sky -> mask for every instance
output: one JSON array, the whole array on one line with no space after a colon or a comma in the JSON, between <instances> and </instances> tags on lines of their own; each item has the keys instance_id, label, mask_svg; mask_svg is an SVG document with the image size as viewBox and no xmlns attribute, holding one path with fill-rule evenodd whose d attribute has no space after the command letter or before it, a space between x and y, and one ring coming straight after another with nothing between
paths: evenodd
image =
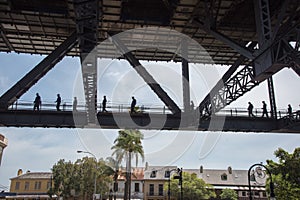
<instances>
[{"instance_id":1,"label":"sky","mask_svg":"<svg viewBox=\"0 0 300 200\"><path fill-rule=\"evenodd\" d=\"M265 163L267 159L275 159L273 152L280 147L290 152L300 145L300 134L264 133L257 133L180 131L140 130L144 135L143 145L145 153L145 162L139 162L139 166L144 166L146 161L151 165L174 165L185 168L199 168L202 164L204 168L226 169L229 165L234 169L247 169L253 164L261 162ZM111 156L111 148L119 130L94 129L38 128L30 128L0 127L0 131L8 140L8 146L5 150L0 168L0 188L5 189L10 185L9 179L16 176L18 169L34 171L50 171L52 166L61 159L74 161L89 154L77 154L77 149L91 152L98 158L105 158ZM162 103L129 65L125 60L107 60L101 59L98 64L98 97L107 96L108 105L119 104L130 105L131 96L135 96L137 100L137 105L145 105L154 107L163 107ZM79 104L84 102L79 58L66 57L18 100L22 102L33 102L36 92L40 94L43 102L55 103L57 93L61 94L63 102L70 104L74 96L78 96ZM45 56L10 53L0 53L0 96L44 58ZM180 63L142 62L146 68L161 85L178 105L182 106ZM300 109L300 95L299 91L300 79L292 70L287 68L274 75L275 96L278 109L287 110L287 105L291 104L294 110ZM226 70L227 66L220 66L216 67L190 64L191 99L198 105L210 89ZM256 109L260 109L262 99L269 103L267 86L265 81L228 107L246 109L249 100L251 101Z\"/></svg>"}]
</instances>

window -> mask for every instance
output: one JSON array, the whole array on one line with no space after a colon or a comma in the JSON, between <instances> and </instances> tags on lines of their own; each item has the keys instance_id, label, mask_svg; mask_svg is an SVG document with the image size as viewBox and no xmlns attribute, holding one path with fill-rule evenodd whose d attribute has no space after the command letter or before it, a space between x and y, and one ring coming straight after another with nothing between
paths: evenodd
<instances>
[{"instance_id":1,"label":"window","mask_svg":"<svg viewBox=\"0 0 300 200\"><path fill-rule=\"evenodd\" d=\"M25 182L25 185L24 190L29 190L29 182Z\"/></svg>"},{"instance_id":2,"label":"window","mask_svg":"<svg viewBox=\"0 0 300 200\"><path fill-rule=\"evenodd\" d=\"M166 169L164 177L166 178L170 178L170 172L171 171L167 170Z\"/></svg>"},{"instance_id":3,"label":"window","mask_svg":"<svg viewBox=\"0 0 300 200\"><path fill-rule=\"evenodd\" d=\"M163 196L163 184L159 184L159 196Z\"/></svg>"},{"instance_id":4,"label":"window","mask_svg":"<svg viewBox=\"0 0 300 200\"><path fill-rule=\"evenodd\" d=\"M19 190L20 188L20 182L16 182L15 189L15 190Z\"/></svg>"},{"instance_id":5,"label":"window","mask_svg":"<svg viewBox=\"0 0 300 200\"><path fill-rule=\"evenodd\" d=\"M149 195L152 196L154 195L154 184L150 184L149 187Z\"/></svg>"},{"instance_id":6,"label":"window","mask_svg":"<svg viewBox=\"0 0 300 200\"><path fill-rule=\"evenodd\" d=\"M221 180L226 181L227 181L227 174L225 173L221 175Z\"/></svg>"},{"instance_id":7,"label":"window","mask_svg":"<svg viewBox=\"0 0 300 200\"><path fill-rule=\"evenodd\" d=\"M156 172L158 171L154 170L153 170L150 175L150 178L155 178L156 176Z\"/></svg>"},{"instance_id":8,"label":"window","mask_svg":"<svg viewBox=\"0 0 300 200\"><path fill-rule=\"evenodd\" d=\"M246 196L246 192L244 191L242 191L242 196L245 197Z\"/></svg>"},{"instance_id":9,"label":"window","mask_svg":"<svg viewBox=\"0 0 300 200\"><path fill-rule=\"evenodd\" d=\"M267 196L266 192L264 192L262 193L263 197L267 197Z\"/></svg>"},{"instance_id":10,"label":"window","mask_svg":"<svg viewBox=\"0 0 300 200\"><path fill-rule=\"evenodd\" d=\"M140 192L139 187L139 183L135 183L134 191L136 192Z\"/></svg>"},{"instance_id":11,"label":"window","mask_svg":"<svg viewBox=\"0 0 300 200\"><path fill-rule=\"evenodd\" d=\"M47 189L50 189L52 187L51 182L52 181L48 181L47 184Z\"/></svg>"},{"instance_id":12,"label":"window","mask_svg":"<svg viewBox=\"0 0 300 200\"><path fill-rule=\"evenodd\" d=\"M40 181L36 181L35 184L34 190L35 189L36 190L40 190L41 188L41 182Z\"/></svg>"}]
</instances>

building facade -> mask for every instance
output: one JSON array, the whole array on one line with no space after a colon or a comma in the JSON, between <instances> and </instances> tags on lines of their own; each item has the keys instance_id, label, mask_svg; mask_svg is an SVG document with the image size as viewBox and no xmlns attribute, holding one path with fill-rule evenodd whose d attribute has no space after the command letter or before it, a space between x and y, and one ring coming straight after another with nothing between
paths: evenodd
<instances>
[{"instance_id":1,"label":"building facade","mask_svg":"<svg viewBox=\"0 0 300 200\"><path fill-rule=\"evenodd\" d=\"M210 185L212 185L215 190L218 199L223 189L227 188L235 190L237 192L239 200L248 200L249 198L248 174L248 170L233 170L230 166L226 169L222 170L223 169L205 169L201 165L199 169L184 169L185 172L197 174L197 177L200 178ZM267 194L265 189L265 185L267 176L262 176L260 180L250 182L252 191L252 196L257 200L267 200Z\"/></svg>"},{"instance_id":2,"label":"building facade","mask_svg":"<svg viewBox=\"0 0 300 200\"><path fill-rule=\"evenodd\" d=\"M172 173L176 171L178 167L174 166L147 166L147 164L145 168L144 179L144 200L163 200L168 199L169 189L164 187L165 183L169 183ZM170 199L174 200L175 199L170 193Z\"/></svg>"},{"instance_id":3,"label":"building facade","mask_svg":"<svg viewBox=\"0 0 300 200\"><path fill-rule=\"evenodd\" d=\"M49 194L48 196L48 191L51 187L52 182L51 184L52 173L50 172L31 172L27 171L25 174L21 169L19 169L16 177L11 178L10 191L10 193L14 193L16 195L8 197L8 199L29 199L27 200L34 199L50 199Z\"/></svg>"},{"instance_id":4,"label":"building facade","mask_svg":"<svg viewBox=\"0 0 300 200\"><path fill-rule=\"evenodd\" d=\"M131 199L158 200L178 200L169 191L168 183L170 183L170 178L177 173L178 167L176 166L148 166L147 163L145 167L133 168L131 176L132 179L131 184ZM218 169L205 169L201 165L199 169L183 169L183 171L191 174L195 174L207 183L212 185L217 196L215 199L219 199L223 189L228 188L235 190L237 192L239 200L249 200L248 174L248 170L234 170L230 167L227 169L222 170ZM47 193L51 186L52 172L28 172L24 173L19 169L17 176L11 179L10 191L10 195L5 197L5 199L24 199L28 200L43 199L50 199ZM268 196L265 189L265 184L267 177L263 172L262 169L257 168L251 172L251 176L255 175L254 179L251 178L252 197L257 200L267 200ZM111 185L111 192L109 196L112 200L114 195L119 199L123 199L124 195L125 181L125 173L120 172L119 174L117 183ZM116 189L114 193L112 192Z\"/></svg>"},{"instance_id":5,"label":"building facade","mask_svg":"<svg viewBox=\"0 0 300 200\"><path fill-rule=\"evenodd\" d=\"M144 168L142 167L135 167L137 168L132 168L131 181L131 199L143 199L144 197ZM115 187L113 190L113 186L112 184L111 189L113 192L115 188L115 194L118 199L123 199L124 195L125 185L125 170L120 169L118 177L117 182L115 185Z\"/></svg>"}]
</instances>

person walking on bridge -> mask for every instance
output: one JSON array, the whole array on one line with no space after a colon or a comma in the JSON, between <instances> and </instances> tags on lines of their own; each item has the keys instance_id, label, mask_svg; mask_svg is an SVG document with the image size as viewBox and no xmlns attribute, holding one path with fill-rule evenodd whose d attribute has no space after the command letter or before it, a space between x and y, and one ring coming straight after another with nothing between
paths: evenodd
<instances>
[{"instance_id":1,"label":"person walking on bridge","mask_svg":"<svg viewBox=\"0 0 300 200\"><path fill-rule=\"evenodd\" d=\"M77 111L77 106L78 102L77 101L77 97L74 97L73 104L73 111Z\"/></svg>"},{"instance_id":2,"label":"person walking on bridge","mask_svg":"<svg viewBox=\"0 0 300 200\"><path fill-rule=\"evenodd\" d=\"M248 109L248 116L250 117L254 117L253 111L253 107L254 108L252 103L250 102L248 102L248 106L249 104Z\"/></svg>"},{"instance_id":3,"label":"person walking on bridge","mask_svg":"<svg viewBox=\"0 0 300 200\"><path fill-rule=\"evenodd\" d=\"M57 94L57 100L55 101L56 103L56 107L57 111L61 111L60 110L61 99L60 94Z\"/></svg>"},{"instance_id":4,"label":"person walking on bridge","mask_svg":"<svg viewBox=\"0 0 300 200\"><path fill-rule=\"evenodd\" d=\"M265 114L268 119L267 105L264 100L263 102L262 100L263 106L262 111L263 109L262 113L263 111L262 116L263 118Z\"/></svg>"},{"instance_id":5,"label":"person walking on bridge","mask_svg":"<svg viewBox=\"0 0 300 200\"><path fill-rule=\"evenodd\" d=\"M34 101L34 106L33 110L35 110L39 111L41 107L41 96L40 98L39 93L36 93L36 97Z\"/></svg>"},{"instance_id":6,"label":"person walking on bridge","mask_svg":"<svg viewBox=\"0 0 300 200\"><path fill-rule=\"evenodd\" d=\"M290 104L288 104L288 114L289 118L292 118L292 108Z\"/></svg>"},{"instance_id":7,"label":"person walking on bridge","mask_svg":"<svg viewBox=\"0 0 300 200\"><path fill-rule=\"evenodd\" d=\"M131 109L131 113L135 113L136 112L135 109L136 104L136 100L132 95Z\"/></svg>"},{"instance_id":8,"label":"person walking on bridge","mask_svg":"<svg viewBox=\"0 0 300 200\"><path fill-rule=\"evenodd\" d=\"M106 107L107 101L106 96L103 96L102 107L102 112L107 112Z\"/></svg>"}]
</instances>

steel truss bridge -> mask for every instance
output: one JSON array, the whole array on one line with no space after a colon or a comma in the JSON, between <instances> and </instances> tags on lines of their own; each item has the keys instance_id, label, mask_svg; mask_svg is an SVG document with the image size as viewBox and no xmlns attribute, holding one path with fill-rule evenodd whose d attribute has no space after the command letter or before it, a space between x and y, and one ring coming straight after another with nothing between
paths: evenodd
<instances>
[{"instance_id":1,"label":"steel truss bridge","mask_svg":"<svg viewBox=\"0 0 300 200\"><path fill-rule=\"evenodd\" d=\"M46 58L42 61L0 97L0 126L74 127L74 123L84 126L100 126L104 128L131 128L142 127L151 129L188 129L195 126L197 130L209 130L212 119L218 121L219 117L224 119L223 127L215 127L216 130L245 131L267 131L300 132L300 124L297 112L291 116L280 118L277 111L272 76L285 67L290 68L300 76L300 4L298 0L134 0L30 0L0 0L0 51L33 54L47 54ZM124 113L97 113L97 58L111 58L126 59L166 106L171 114L153 114L141 113L129 115ZM62 112L42 111L38 113L26 110L15 110L11 108L21 96L51 70L65 56L80 56L86 103L86 111L74 114L69 111ZM201 102L195 118L190 110L189 63L219 64L231 66L228 70ZM220 114L224 108L263 81L267 81L271 111L271 119L227 116ZM173 61L182 63L183 107L181 109L142 65L139 60L158 61ZM167 120L163 126L147 125L151 121L160 121L161 117ZM187 38L191 38L196 44L189 42ZM116 123L116 115L120 122Z\"/></svg>"}]
</instances>

